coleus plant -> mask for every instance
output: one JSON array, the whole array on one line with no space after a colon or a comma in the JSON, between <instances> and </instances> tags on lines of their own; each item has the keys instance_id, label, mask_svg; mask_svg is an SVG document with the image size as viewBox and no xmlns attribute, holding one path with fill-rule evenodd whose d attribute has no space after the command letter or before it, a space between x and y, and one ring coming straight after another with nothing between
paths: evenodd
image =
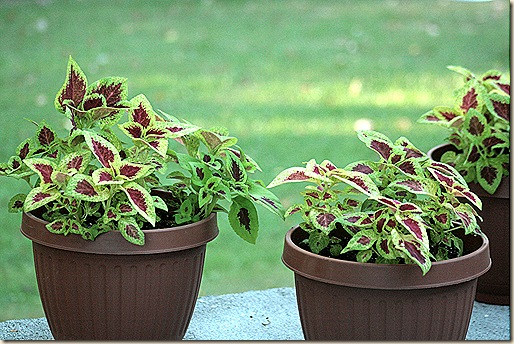
<instances>
[{"instance_id":1,"label":"coleus plant","mask_svg":"<svg viewBox=\"0 0 514 344\"><path fill-rule=\"evenodd\" d=\"M421 116L418 122L435 124L450 130L448 141L455 147L455 151L448 151L441 156L441 161L448 163L457 169L467 182L479 183L482 188L492 195L496 191L503 177L509 176L510 165L510 82L507 76L496 70L490 70L478 77L465 68L450 66L448 68L464 76L464 85L455 91L455 103L451 106L438 106Z\"/></svg>"},{"instance_id":2,"label":"coleus plant","mask_svg":"<svg viewBox=\"0 0 514 344\"><path fill-rule=\"evenodd\" d=\"M304 167L291 167L278 174L268 187L295 182L309 182L302 194L304 203L294 204L286 211L286 216L298 213L303 217L299 227L310 235L302 244L304 248L314 253L336 258L361 262L386 263L416 263L426 275L433 261L444 260L462 255L464 251L463 242L455 232L462 229L466 234L479 233L478 216L471 204L481 209L481 200L468 189L466 182L454 168L446 164L433 161L404 137L393 142L383 134L373 131L358 131L358 137L369 148L378 153L379 161L357 161L341 169L328 160L318 163L313 159L307 162ZM470 202L460 201L462 197Z\"/></svg>"},{"instance_id":3,"label":"coleus plant","mask_svg":"<svg viewBox=\"0 0 514 344\"><path fill-rule=\"evenodd\" d=\"M223 211L228 213L230 225L239 236L248 242L255 243L259 231L258 216L255 204L259 204L282 217L284 212L279 200L259 181L251 179L251 174L261 168L238 146L236 137L229 137L225 128L207 130L153 109L146 97L142 94L128 100L127 79L119 77L108 77L89 84L83 71L70 55L65 81L55 98L55 108L69 119L71 127L68 135L61 138L46 122L34 123L37 127L35 135L23 141L8 162L0 164L0 175L26 180L31 189L27 194L17 194L9 201L9 211L38 211L42 218L48 221L47 230L57 234L77 234L88 240L93 240L102 233L109 231L120 231L124 238L133 244L144 245L144 229L169 227L195 222L207 217L213 212ZM172 142L182 149L181 153L171 148Z\"/></svg>"}]
</instances>

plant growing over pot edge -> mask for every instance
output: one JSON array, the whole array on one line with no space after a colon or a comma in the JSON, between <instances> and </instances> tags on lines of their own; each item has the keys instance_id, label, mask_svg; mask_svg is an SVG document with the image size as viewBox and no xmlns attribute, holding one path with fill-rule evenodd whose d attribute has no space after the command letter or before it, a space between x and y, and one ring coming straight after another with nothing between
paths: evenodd
<instances>
[{"instance_id":1,"label":"plant growing over pot edge","mask_svg":"<svg viewBox=\"0 0 514 344\"><path fill-rule=\"evenodd\" d=\"M103 232L119 230L126 240L137 245L144 245L144 229L152 228L158 223L168 227L196 222L207 217L213 212L227 211L231 226L240 237L254 244L258 233L258 215L254 204L259 204L283 217L283 209L278 199L259 181L251 179L250 175L261 168L237 144L237 139L228 135L225 128L204 129L160 111L155 112L146 97L141 94L129 100L126 78L109 77L90 83L77 63L70 56L65 81L55 98L55 108L70 120L71 128L68 135L62 138L46 122L34 123L37 127L35 135L23 141L8 162L0 164L0 175L26 180L32 190L26 194L16 194L8 204L11 212L40 210L42 218L49 222L46 229L55 234L77 234L88 240L93 240ZM186 151L181 153L170 147L170 140ZM166 190L168 197L161 197L152 190ZM222 204L230 204L228 211Z\"/></svg>"},{"instance_id":2,"label":"plant growing over pot edge","mask_svg":"<svg viewBox=\"0 0 514 344\"><path fill-rule=\"evenodd\" d=\"M448 140L457 150L443 153L441 160L456 168L466 181L479 183L482 188L491 194L495 192L503 177L509 176L510 138L510 82L506 75L496 70L490 70L479 76L462 67L449 66L448 68L464 76L464 85L454 92L455 102L453 106L438 106L421 116L418 122L436 124L451 131Z\"/></svg>"},{"instance_id":3,"label":"plant growing over pot edge","mask_svg":"<svg viewBox=\"0 0 514 344\"><path fill-rule=\"evenodd\" d=\"M291 182L310 182L302 193L305 202L292 205L286 212L286 217L299 212L303 220L299 226L310 235L301 244L303 248L314 253L335 258L365 262L396 264L401 263L416 263L425 275L429 271L432 261L444 260L462 255L465 251L462 240L453 232L462 228L466 234L480 234L477 219L478 215L471 205L460 201L458 197L462 197L481 209L481 200L468 189L466 182L453 167L430 159L403 136L394 142L382 134L372 131L358 131L358 138L379 155L379 161L358 161L340 169L327 159L319 164L314 159L307 162L305 167L291 167L277 175L267 188Z\"/></svg>"}]
</instances>

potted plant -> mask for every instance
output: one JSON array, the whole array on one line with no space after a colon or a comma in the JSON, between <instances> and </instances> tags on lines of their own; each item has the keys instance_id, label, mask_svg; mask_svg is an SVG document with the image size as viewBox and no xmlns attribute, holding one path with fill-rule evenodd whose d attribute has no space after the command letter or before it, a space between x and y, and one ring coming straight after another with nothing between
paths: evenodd
<instances>
[{"instance_id":1,"label":"potted plant","mask_svg":"<svg viewBox=\"0 0 514 344\"><path fill-rule=\"evenodd\" d=\"M302 215L302 222L287 232L282 260L294 273L299 312L305 338L319 340L448 340L465 338L472 310L477 277L489 269L490 261L487 238L479 231L476 212L471 205L458 199L463 198L480 208L481 200L467 188L465 180L449 165L431 160L404 137L394 143L381 133L370 131L358 131L358 138L379 155L379 161L357 161L341 169L325 159L321 164L312 159L303 167L292 167L278 174L268 187L294 182L310 182L302 193L303 203L292 205L286 212L286 217L296 213Z\"/></svg>"},{"instance_id":2,"label":"potted plant","mask_svg":"<svg viewBox=\"0 0 514 344\"><path fill-rule=\"evenodd\" d=\"M484 220L481 228L490 240L493 268L478 280L477 301L503 305L510 305L510 181L509 176L510 164L510 82L507 77L499 71L491 70L480 76L476 76L468 70L461 67L448 67L464 76L464 85L455 91L455 100L453 106L438 106L421 116L418 122L435 124L449 130L448 143L432 148L427 154L433 159L444 162L454 167L464 178L473 192L480 196L483 202L483 208L480 214Z\"/></svg>"},{"instance_id":3,"label":"potted plant","mask_svg":"<svg viewBox=\"0 0 514 344\"><path fill-rule=\"evenodd\" d=\"M203 266L206 243L218 235L216 212L227 212L230 224L238 236L251 243L255 242L259 227L255 203L283 216L281 202L259 181L253 180L250 175L260 168L237 144L237 140L221 128L207 130L160 112L155 112L144 94L128 100L127 79L119 77L109 77L90 83L77 63L70 56L65 81L55 98L55 108L70 120L70 132L63 138L45 122L36 123L36 134L22 142L8 162L0 165L0 175L26 180L30 188L28 194L16 194L9 203L9 210L23 212L21 232L32 240L38 286L44 310L55 339L181 339L187 329L198 294ZM183 153L171 147L171 143L183 148Z\"/></svg>"}]
</instances>

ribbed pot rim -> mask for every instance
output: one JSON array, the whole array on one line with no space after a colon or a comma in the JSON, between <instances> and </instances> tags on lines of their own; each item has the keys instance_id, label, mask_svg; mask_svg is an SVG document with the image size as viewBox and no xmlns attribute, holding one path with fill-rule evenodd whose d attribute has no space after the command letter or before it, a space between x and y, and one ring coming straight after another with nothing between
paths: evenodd
<instances>
[{"instance_id":1,"label":"ribbed pot rim","mask_svg":"<svg viewBox=\"0 0 514 344\"><path fill-rule=\"evenodd\" d=\"M469 189L480 197L480 198L485 197L506 198L510 198L510 177L503 177L497 189L494 194L490 194L482 188L482 186L478 183L468 183ZM436 146L432 148L427 152L427 156L436 161L440 161L441 156L447 151L457 151L455 147L449 143L445 143Z\"/></svg>"},{"instance_id":2,"label":"ribbed pot rim","mask_svg":"<svg viewBox=\"0 0 514 344\"><path fill-rule=\"evenodd\" d=\"M45 226L48 222L39 218L31 213L23 213L22 218L21 230L22 234L34 242L46 246L64 250L96 254L124 255L152 254L179 251L201 246L213 240L218 234L217 220L216 213L212 213L209 217L197 222L180 226L168 228L144 230L145 238L145 244L142 246L131 244L123 237L119 231L111 231L101 234L93 241L83 239L80 235L70 234L65 236L52 233L47 230Z\"/></svg>"},{"instance_id":3,"label":"ribbed pot rim","mask_svg":"<svg viewBox=\"0 0 514 344\"><path fill-rule=\"evenodd\" d=\"M453 285L461 283L475 279L487 272L491 266L488 238L484 235L472 236L467 234L464 240L477 249L466 255L456 258L433 263L431 268L427 274L423 276L420 268L414 264L386 264L362 263L331 258L312 253L297 246L293 237L297 236L301 229L296 225L286 233L282 261L288 268L305 277L327 283L358 288L399 290L406 289L422 289Z\"/></svg>"}]
</instances>

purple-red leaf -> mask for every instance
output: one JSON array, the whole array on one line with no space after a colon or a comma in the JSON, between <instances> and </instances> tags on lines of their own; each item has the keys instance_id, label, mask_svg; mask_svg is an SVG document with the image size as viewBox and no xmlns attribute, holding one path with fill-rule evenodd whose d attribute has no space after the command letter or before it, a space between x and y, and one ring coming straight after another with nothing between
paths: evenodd
<instances>
[{"instance_id":1,"label":"purple-red leaf","mask_svg":"<svg viewBox=\"0 0 514 344\"><path fill-rule=\"evenodd\" d=\"M148 100L144 95L140 94L131 100L134 107L131 112L131 121L139 124L145 129L149 127L154 123L156 116Z\"/></svg>"},{"instance_id":2,"label":"purple-red leaf","mask_svg":"<svg viewBox=\"0 0 514 344\"><path fill-rule=\"evenodd\" d=\"M156 217L154 204L153 199L146 189L145 189L134 181L123 186L123 190L126 194L130 202L141 216L142 216L149 222L154 226L155 226Z\"/></svg>"},{"instance_id":3,"label":"purple-red leaf","mask_svg":"<svg viewBox=\"0 0 514 344\"><path fill-rule=\"evenodd\" d=\"M69 58L66 77L63 85L57 94L55 100L55 106L58 111L64 114L66 110L65 108L67 104L77 107L82 103L87 87L87 80L85 75L73 58L70 56Z\"/></svg>"},{"instance_id":4,"label":"purple-red leaf","mask_svg":"<svg viewBox=\"0 0 514 344\"><path fill-rule=\"evenodd\" d=\"M47 160L40 158L33 158L31 159L25 159L23 162L31 169L38 174L41 180L41 185L48 184L53 184L52 177L52 173L54 172L55 168L54 164Z\"/></svg>"},{"instance_id":5,"label":"purple-red leaf","mask_svg":"<svg viewBox=\"0 0 514 344\"><path fill-rule=\"evenodd\" d=\"M371 148L380 154L384 160L388 160L392 152L392 147L388 143L381 141L376 140L372 140L370 145L370 149Z\"/></svg>"},{"instance_id":6,"label":"purple-red leaf","mask_svg":"<svg viewBox=\"0 0 514 344\"><path fill-rule=\"evenodd\" d=\"M84 131L83 134L86 142L88 146L103 167L110 168L114 167L114 165L119 165L121 159L119 154L114 145L102 137L96 134L90 132Z\"/></svg>"},{"instance_id":7,"label":"purple-red leaf","mask_svg":"<svg viewBox=\"0 0 514 344\"><path fill-rule=\"evenodd\" d=\"M311 178L305 174L305 168L299 167L291 167L279 173L267 187L270 188L286 183L292 182L296 182L307 181Z\"/></svg>"},{"instance_id":8,"label":"purple-red leaf","mask_svg":"<svg viewBox=\"0 0 514 344\"><path fill-rule=\"evenodd\" d=\"M44 124L42 124L38 130L37 134L36 134L38 141L41 146L47 147L53 144L56 139L56 135L54 131Z\"/></svg>"},{"instance_id":9,"label":"purple-red leaf","mask_svg":"<svg viewBox=\"0 0 514 344\"><path fill-rule=\"evenodd\" d=\"M89 94L98 94L102 96L105 101L105 106L113 108L119 107L122 102L126 100L127 94L127 82L126 78L116 77L111 77L109 78L105 78L97 81L93 84L89 86L88 90L87 90Z\"/></svg>"},{"instance_id":10,"label":"purple-red leaf","mask_svg":"<svg viewBox=\"0 0 514 344\"><path fill-rule=\"evenodd\" d=\"M29 212L42 206L60 197L60 193L54 189L48 189L41 187L36 187L30 191L25 199L24 206L24 211Z\"/></svg>"},{"instance_id":11,"label":"purple-red leaf","mask_svg":"<svg viewBox=\"0 0 514 344\"><path fill-rule=\"evenodd\" d=\"M474 87L471 87L464 95L461 102L460 107L466 113L469 109L473 108L477 108L478 104L477 95L478 97L478 95Z\"/></svg>"}]
</instances>

